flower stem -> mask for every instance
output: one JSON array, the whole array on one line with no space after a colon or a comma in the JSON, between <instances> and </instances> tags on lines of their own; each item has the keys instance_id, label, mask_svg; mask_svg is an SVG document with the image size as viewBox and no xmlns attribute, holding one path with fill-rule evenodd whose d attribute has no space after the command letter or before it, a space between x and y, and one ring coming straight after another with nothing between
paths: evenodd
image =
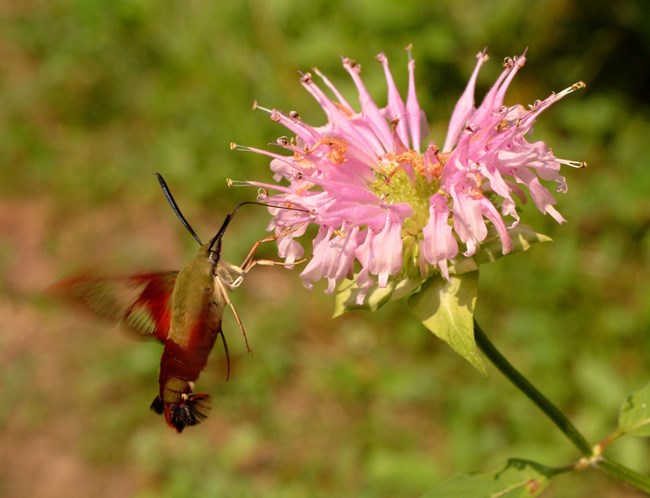
<instances>
[{"instance_id":1,"label":"flower stem","mask_svg":"<svg viewBox=\"0 0 650 498\"><path fill-rule=\"evenodd\" d=\"M599 444L595 449L570 421L567 416L539 391L520 373L516 370L491 342L474 319L474 329L475 339L479 347L488 358L497 368L503 374L539 408L544 412L586 458L589 465L638 489L650 494L650 477L644 476L613 460L601 454L602 449Z\"/></svg>"},{"instance_id":2,"label":"flower stem","mask_svg":"<svg viewBox=\"0 0 650 498\"><path fill-rule=\"evenodd\" d=\"M644 492L650 494L650 477L644 476L606 457L602 457L595 465L596 468L622 481L627 483Z\"/></svg>"},{"instance_id":3,"label":"flower stem","mask_svg":"<svg viewBox=\"0 0 650 498\"><path fill-rule=\"evenodd\" d=\"M571 422L566 415L538 390L518 371L513 367L505 357L501 354L491 342L474 319L474 329L475 339L480 349L505 377L509 380L533 402L536 406L542 410L584 456L590 457L593 455L592 446Z\"/></svg>"}]
</instances>

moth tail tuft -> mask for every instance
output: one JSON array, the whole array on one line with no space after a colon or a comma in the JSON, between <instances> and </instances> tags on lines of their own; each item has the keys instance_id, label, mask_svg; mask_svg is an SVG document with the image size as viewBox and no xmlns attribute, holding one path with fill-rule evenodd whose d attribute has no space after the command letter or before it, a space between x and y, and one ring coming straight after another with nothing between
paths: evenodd
<instances>
[{"instance_id":1,"label":"moth tail tuft","mask_svg":"<svg viewBox=\"0 0 650 498\"><path fill-rule=\"evenodd\" d=\"M186 427L196 425L203 421L208 415L210 409L209 400L209 395L205 394L191 394L186 401L179 404L172 404L169 409L169 418L168 423L180 433Z\"/></svg>"},{"instance_id":2,"label":"moth tail tuft","mask_svg":"<svg viewBox=\"0 0 650 498\"><path fill-rule=\"evenodd\" d=\"M156 413L160 415L164 412L164 403L160 397L161 396L156 396L152 402L150 406L150 409Z\"/></svg>"}]
</instances>

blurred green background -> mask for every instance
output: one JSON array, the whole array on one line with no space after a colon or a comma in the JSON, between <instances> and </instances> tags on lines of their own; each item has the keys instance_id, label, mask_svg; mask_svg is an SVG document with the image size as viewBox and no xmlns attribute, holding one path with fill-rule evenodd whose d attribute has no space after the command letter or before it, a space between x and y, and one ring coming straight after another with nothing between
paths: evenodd
<instances>
[{"instance_id":1,"label":"blurred green background","mask_svg":"<svg viewBox=\"0 0 650 498\"><path fill-rule=\"evenodd\" d=\"M362 63L364 80L380 104L386 99L383 73L373 56L384 50L400 88L406 89L406 45L413 42L420 101L431 123L431 138L442 144L448 117L475 64L474 55L486 45L492 58L478 78L481 95L500 71L500 59L528 50L528 63L512 85L507 103L530 103L581 79L588 85L544 114L532 137L547 140L558 157L589 161L588 170L567 170L569 193L559 198L559 209L570 222L561 227L526 205L526 222L557 240L482 268L477 317L494 341L537 385L563 408L594 444L613 429L621 400L649 380L650 271L650 196L649 101L650 3L643 1L532 0L396 2L368 0L294 2L252 0L237 2L126 0L2 0L0 10L0 497L247 497L418 496L436 482L457 472L491 469L511 455L560 466L577 460L577 453L538 412L492 368L487 380L427 332L398 302L374 314L359 312L331 321L332 297L304 290L295 271L259 267L233 296L255 353L247 355L231 314L224 323L234 358L233 378L225 383L222 352L217 349L197 388L214 394L212 413L205 423L178 436L147 408L155 394L160 345L132 339L110 325L46 300L41 292L52 282L75 271L96 266L109 274L180 268L197 249L163 199L153 173L163 172L184 212L202 237L210 237L234 203L254 197L254 190L227 188L225 178L269 180L268 161L259 156L229 151L230 141L259 147L286 133L250 104L299 111L307 122L322 123L322 113L298 83L298 72L317 66L353 99L352 87L340 65L340 54ZM641 495L591 471L558 478L545 497L635 497ZM225 238L225 258L238 263L264 231L267 213L252 208L238 216ZM650 446L646 439L616 442L611 453L640 472L650 473ZM272 246L260 253L273 258Z\"/></svg>"}]
</instances>

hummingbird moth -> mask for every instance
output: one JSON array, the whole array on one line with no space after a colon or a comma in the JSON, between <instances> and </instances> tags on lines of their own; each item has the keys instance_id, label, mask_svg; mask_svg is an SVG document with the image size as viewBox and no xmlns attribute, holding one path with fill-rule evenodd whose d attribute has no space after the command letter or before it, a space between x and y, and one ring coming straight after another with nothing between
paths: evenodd
<instances>
[{"instance_id":1,"label":"hummingbird moth","mask_svg":"<svg viewBox=\"0 0 650 498\"><path fill-rule=\"evenodd\" d=\"M265 265L284 264L280 262L254 259L254 254L259 244L276 239L287 232L270 236L255 243L240 267L221 260L222 238L232 219L242 206L249 204L306 212L305 210L250 201L238 204L226 217L216 234L208 243L203 244L181 212L162 176L156 173L163 192L175 214L201 247L196 255L182 270L139 274L126 277L106 278L85 275L63 280L54 286L55 291L79 303L96 314L117 321L126 327L146 336L152 336L164 344L159 373L159 392L149 407L157 414L164 414L167 424L180 433L185 427L196 425L207 417L209 394L193 392L194 384L206 364L217 337L221 338L227 362L227 377L230 373L230 362L227 343L220 324L226 306L230 307L241 330L249 353L250 349L241 320L228 296L228 291L240 286L247 272L257 264Z\"/></svg>"}]
</instances>

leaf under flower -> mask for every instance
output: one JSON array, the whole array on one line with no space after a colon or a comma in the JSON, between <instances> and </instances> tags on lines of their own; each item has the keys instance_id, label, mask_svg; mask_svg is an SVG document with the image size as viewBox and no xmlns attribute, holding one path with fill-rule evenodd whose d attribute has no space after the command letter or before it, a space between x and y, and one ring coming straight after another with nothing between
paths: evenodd
<instances>
[{"instance_id":1,"label":"leaf under flower","mask_svg":"<svg viewBox=\"0 0 650 498\"><path fill-rule=\"evenodd\" d=\"M349 311L356 310L363 310L376 311L389 301L402 299L408 296L421 286L425 280L424 278L412 279L406 278L399 280L390 280L384 288L375 286L368 290L361 289L357 284L356 274L352 279L345 279L337 288L335 296L335 308L333 316L335 318ZM365 295L363 302L359 305L359 295Z\"/></svg>"},{"instance_id":2,"label":"leaf under flower","mask_svg":"<svg viewBox=\"0 0 650 498\"><path fill-rule=\"evenodd\" d=\"M465 273L461 275L451 275L448 281L439 276L429 278L423 285L420 291L411 295L408 300L409 309L422 321L426 328L448 344L456 352L464 358L484 375L488 375L474 338L473 317L478 290L478 271Z\"/></svg>"}]
</instances>

